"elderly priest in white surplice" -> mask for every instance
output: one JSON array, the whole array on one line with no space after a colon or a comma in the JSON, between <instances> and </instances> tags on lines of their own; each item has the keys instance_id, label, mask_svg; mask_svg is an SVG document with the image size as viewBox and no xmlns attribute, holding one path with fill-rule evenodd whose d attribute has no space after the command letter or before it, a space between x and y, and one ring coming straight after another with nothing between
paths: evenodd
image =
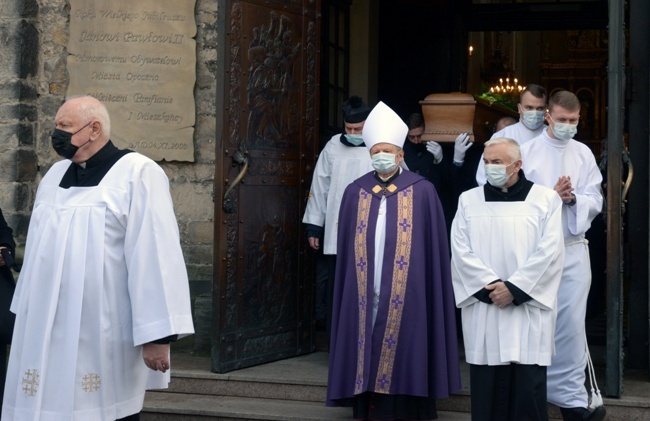
<instances>
[{"instance_id":1,"label":"elderly priest in white surplice","mask_svg":"<svg viewBox=\"0 0 650 421\"><path fill-rule=\"evenodd\" d=\"M486 142L484 156L485 170L488 183L463 193L451 228L452 277L457 307L462 308L462 321L466 359L470 366L472 421L492 421L547 420L546 391L546 369L553 354L557 296L563 265L563 236L561 214L562 202L554 190L529 182L521 170L522 162L518 143L511 139L501 138Z\"/></svg>"},{"instance_id":2,"label":"elderly priest in white surplice","mask_svg":"<svg viewBox=\"0 0 650 421\"><path fill-rule=\"evenodd\" d=\"M169 343L193 332L188 279L167 177L158 164L136 152L119 149L110 141L110 118L106 107L94 97L80 97L65 101L55 116L55 129L51 135L53 148L63 159L53 165L39 184L28 232L23 266L11 308L16 317L1 419L5 421L138 421L146 389L166 388L169 381Z\"/></svg>"}]
</instances>

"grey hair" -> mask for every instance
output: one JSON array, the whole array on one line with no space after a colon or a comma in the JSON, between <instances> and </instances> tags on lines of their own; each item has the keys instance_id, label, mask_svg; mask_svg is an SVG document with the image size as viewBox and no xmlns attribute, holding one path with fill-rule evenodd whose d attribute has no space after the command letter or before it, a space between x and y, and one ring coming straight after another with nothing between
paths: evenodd
<instances>
[{"instance_id":1,"label":"grey hair","mask_svg":"<svg viewBox=\"0 0 650 421\"><path fill-rule=\"evenodd\" d=\"M109 113L104 104L92 96L82 96L85 100L78 103L78 112L81 118L87 121L94 119L96 119L102 124L102 133L105 137L110 138L111 130L111 125Z\"/></svg>"},{"instance_id":2,"label":"grey hair","mask_svg":"<svg viewBox=\"0 0 650 421\"><path fill-rule=\"evenodd\" d=\"M493 145L504 144L508 144L508 154L512 160L514 162L522 159L519 143L513 139L504 137L498 137L500 138L495 138L488 141L484 144L485 149L486 148Z\"/></svg>"}]
</instances>

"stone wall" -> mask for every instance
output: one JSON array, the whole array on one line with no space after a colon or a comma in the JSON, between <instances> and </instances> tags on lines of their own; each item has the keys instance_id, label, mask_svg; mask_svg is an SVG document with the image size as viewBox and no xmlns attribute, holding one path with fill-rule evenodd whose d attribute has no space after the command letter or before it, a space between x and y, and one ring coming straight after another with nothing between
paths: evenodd
<instances>
[{"instance_id":1,"label":"stone wall","mask_svg":"<svg viewBox=\"0 0 650 421\"><path fill-rule=\"evenodd\" d=\"M36 82L39 58L39 37L36 21L38 9L35 1L29 0L21 1L14 0L0 3L0 79L0 206L8 222L14 228L18 242L24 243L31 207L33 203L33 195L38 169L36 154L37 124L38 116L37 101L39 94Z\"/></svg>"},{"instance_id":2,"label":"stone wall","mask_svg":"<svg viewBox=\"0 0 650 421\"><path fill-rule=\"evenodd\" d=\"M18 258L22 254L32 205L39 180L58 159L49 143L55 114L64 99L69 80L66 65L70 4L64 0L1 0L0 5L0 111L0 207L14 232L19 245ZM197 32L197 81L194 92L196 101L195 163L160 162L169 179L193 296L210 292L212 277L213 223L214 207L213 196L216 126L215 103L216 99L217 33L217 1L197 0L196 10Z\"/></svg>"}]
</instances>

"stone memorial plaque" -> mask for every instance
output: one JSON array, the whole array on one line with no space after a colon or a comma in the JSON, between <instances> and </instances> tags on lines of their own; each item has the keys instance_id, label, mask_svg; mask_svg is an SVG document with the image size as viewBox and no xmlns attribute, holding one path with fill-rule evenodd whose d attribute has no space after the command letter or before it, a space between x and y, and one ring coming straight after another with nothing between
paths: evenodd
<instances>
[{"instance_id":1,"label":"stone memorial plaque","mask_svg":"<svg viewBox=\"0 0 650 421\"><path fill-rule=\"evenodd\" d=\"M70 78L67 97L90 95L102 101L107 107L111 117L111 138L117 147L133 149L155 160L194 161L193 139L195 119L194 87L196 79L196 48L195 0L71 0L71 16L67 66Z\"/></svg>"}]
</instances>

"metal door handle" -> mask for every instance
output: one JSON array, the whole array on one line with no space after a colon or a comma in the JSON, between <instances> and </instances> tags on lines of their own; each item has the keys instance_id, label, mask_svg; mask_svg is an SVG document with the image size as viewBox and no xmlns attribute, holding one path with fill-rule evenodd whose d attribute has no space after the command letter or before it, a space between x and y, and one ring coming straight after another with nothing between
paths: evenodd
<instances>
[{"instance_id":1,"label":"metal door handle","mask_svg":"<svg viewBox=\"0 0 650 421\"><path fill-rule=\"evenodd\" d=\"M633 165L630 158L629 154L627 152L623 152L622 160L623 164L628 167L628 172L627 177L624 184L622 195L622 201L625 202L630 187L633 180L634 171L633 169Z\"/></svg>"},{"instance_id":2,"label":"metal door handle","mask_svg":"<svg viewBox=\"0 0 650 421\"><path fill-rule=\"evenodd\" d=\"M633 180L634 173L634 169L629 155L627 151L623 151L622 156L622 163L628 167L628 171L626 179L624 183L623 190L622 189L621 199L622 213L625 213L626 207L626 198Z\"/></svg>"},{"instance_id":3,"label":"metal door handle","mask_svg":"<svg viewBox=\"0 0 650 421\"><path fill-rule=\"evenodd\" d=\"M233 155L233 160L235 164L243 165L235 179L231 182L227 188L223 198L223 210L227 213L234 213L235 209L234 202L230 196L233 191L234 187L242 180L246 173L248 168L248 159L245 155L245 153L238 149Z\"/></svg>"}]
</instances>

